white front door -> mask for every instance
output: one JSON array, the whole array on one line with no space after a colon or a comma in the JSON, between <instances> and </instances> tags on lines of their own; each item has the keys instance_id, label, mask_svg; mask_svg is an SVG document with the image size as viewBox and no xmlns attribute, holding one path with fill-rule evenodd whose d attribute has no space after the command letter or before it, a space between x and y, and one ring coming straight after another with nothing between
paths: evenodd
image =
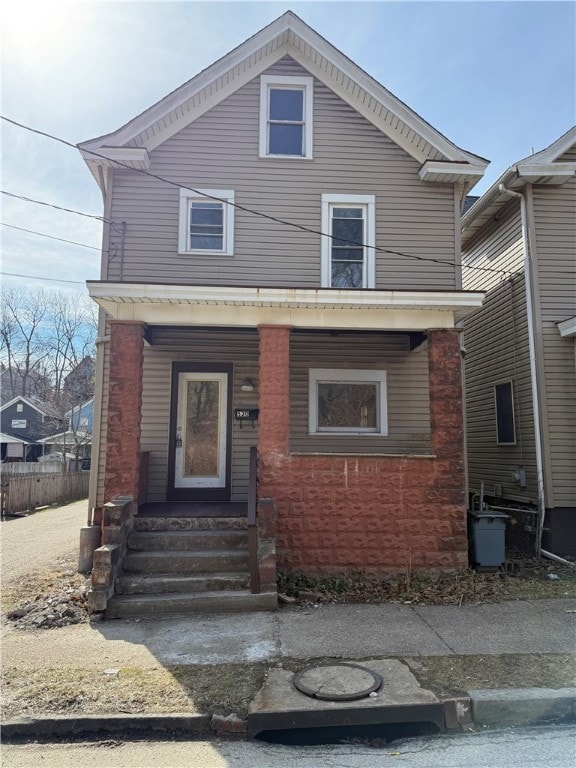
<instances>
[{"instance_id":1,"label":"white front door","mask_svg":"<svg viewBox=\"0 0 576 768\"><path fill-rule=\"evenodd\" d=\"M200 488L214 489L226 487L227 448L227 427L228 373L179 372L178 377L178 398L176 422L174 474L174 488Z\"/></svg>"}]
</instances>

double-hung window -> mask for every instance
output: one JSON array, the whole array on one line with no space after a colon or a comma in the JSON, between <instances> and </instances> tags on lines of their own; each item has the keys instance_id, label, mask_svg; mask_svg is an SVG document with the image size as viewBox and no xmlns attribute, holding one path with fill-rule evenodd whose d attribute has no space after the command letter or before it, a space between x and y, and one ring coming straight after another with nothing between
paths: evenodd
<instances>
[{"instance_id":1,"label":"double-hung window","mask_svg":"<svg viewBox=\"0 0 576 768\"><path fill-rule=\"evenodd\" d=\"M315 369L309 369L309 434L370 434L387 435L387 411L386 372L381 370Z\"/></svg>"},{"instance_id":2,"label":"double-hung window","mask_svg":"<svg viewBox=\"0 0 576 768\"><path fill-rule=\"evenodd\" d=\"M233 255L234 206L230 203L234 203L234 192L230 190L206 189L199 190L195 193L181 188L180 195L179 241L179 253Z\"/></svg>"},{"instance_id":3,"label":"double-hung window","mask_svg":"<svg viewBox=\"0 0 576 768\"><path fill-rule=\"evenodd\" d=\"M260 115L260 136L259 153L260 157L275 157L312 159L313 93L313 79L309 77L275 76L261 75Z\"/></svg>"},{"instance_id":4,"label":"double-hung window","mask_svg":"<svg viewBox=\"0 0 576 768\"><path fill-rule=\"evenodd\" d=\"M322 230L324 234L322 238L322 286L347 289L375 288L375 261L374 256L375 234L375 197L371 195L356 195L324 194L322 198Z\"/></svg>"}]
</instances>

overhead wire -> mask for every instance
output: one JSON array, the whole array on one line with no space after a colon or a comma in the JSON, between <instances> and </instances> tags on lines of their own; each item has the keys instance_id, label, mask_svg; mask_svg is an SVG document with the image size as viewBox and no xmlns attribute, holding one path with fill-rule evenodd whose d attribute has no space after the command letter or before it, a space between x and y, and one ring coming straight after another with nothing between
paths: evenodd
<instances>
[{"instance_id":1,"label":"overhead wire","mask_svg":"<svg viewBox=\"0 0 576 768\"><path fill-rule=\"evenodd\" d=\"M217 201L242 211L301 231L335 240L341 240L342 238L306 226L298 223L285 220L248 207L238 203L209 194L201 190L168 179L145 169L135 168L124 162L114 159L114 165L122 167L134 172L139 173L176 188L191 192L198 196ZM42 131L9 118L4 115L0 115L1 119L10 124L84 153L110 162L110 158L93 150L89 150L55 135ZM435 263L454 267L454 262L437 258L420 256L364 243L346 240L351 245L361 246L379 252L415 260L422 262ZM510 276L511 272L503 269L466 265L460 265L464 268Z\"/></svg>"},{"instance_id":2,"label":"overhead wire","mask_svg":"<svg viewBox=\"0 0 576 768\"><path fill-rule=\"evenodd\" d=\"M2 226L38 236L44 237L66 243L99 251L101 251L101 248L82 243L77 242L32 230L3 222L0 222Z\"/></svg>"},{"instance_id":3,"label":"overhead wire","mask_svg":"<svg viewBox=\"0 0 576 768\"><path fill-rule=\"evenodd\" d=\"M97 220L98 221L107 223L111 223L110 221L101 216L90 214L61 206L44 201L42 201L13 193L6 190L0 190L1 194L15 199L48 207L58 210L79 215L85 217Z\"/></svg>"}]
</instances>

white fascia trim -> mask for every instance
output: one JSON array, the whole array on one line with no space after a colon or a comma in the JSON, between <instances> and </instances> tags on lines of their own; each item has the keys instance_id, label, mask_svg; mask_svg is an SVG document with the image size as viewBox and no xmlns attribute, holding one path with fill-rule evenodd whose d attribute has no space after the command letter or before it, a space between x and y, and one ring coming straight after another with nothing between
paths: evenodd
<instances>
[{"instance_id":1,"label":"white fascia trim","mask_svg":"<svg viewBox=\"0 0 576 768\"><path fill-rule=\"evenodd\" d=\"M102 147L95 150L81 148L80 152L87 163L92 163L110 165L115 165L115 163L120 163L124 165L128 165L133 168L138 168L148 170L150 167L150 159L146 148L115 147ZM115 167L122 167L121 164Z\"/></svg>"},{"instance_id":2,"label":"white fascia trim","mask_svg":"<svg viewBox=\"0 0 576 768\"><path fill-rule=\"evenodd\" d=\"M26 445L33 444L35 441L29 442L21 439L14 436L9 435L5 433L0 433L0 443L13 443Z\"/></svg>"},{"instance_id":3,"label":"white fascia trim","mask_svg":"<svg viewBox=\"0 0 576 768\"><path fill-rule=\"evenodd\" d=\"M488 161L459 148L437 131L402 102L295 15L289 11L156 104L115 132L82 143L81 147L87 149L99 149L106 141L121 145L135 138L175 109L191 99L194 95L238 66L249 61L259 51L267 45L272 51L255 63L250 63L242 74L233 80L231 87L223 87L216 96L194 110L194 116L187 120L188 124L231 93L260 74L284 55L289 54L385 133L390 136L390 126L383 127L382 122L377 120L375 114L369 117L368 112L348 91L331 80L314 63L313 55L315 50L341 71L344 76L356 83L388 111L396 116L419 136L449 160L463 162L485 168ZM158 132L146 146L150 151L185 126L177 120L171 127ZM306 55L287 39L290 30L304 41L306 50L310 52L310 56ZM420 162L426 158L419 157Z\"/></svg>"},{"instance_id":4,"label":"white fascia trim","mask_svg":"<svg viewBox=\"0 0 576 768\"><path fill-rule=\"evenodd\" d=\"M412 309L457 311L461 309L476 309L482 305L485 293L473 291L419 291L332 289L244 287L186 286L166 284L112 283L87 281L90 298L115 303L147 303L151 302L164 303L200 304L244 306L344 309Z\"/></svg>"},{"instance_id":5,"label":"white fascia trim","mask_svg":"<svg viewBox=\"0 0 576 768\"><path fill-rule=\"evenodd\" d=\"M541 164L553 163L559 157L569 150L576 141L576 127L575 125L548 147L541 151L519 161L519 164L530 163L534 164L535 162Z\"/></svg>"},{"instance_id":6,"label":"white fascia trim","mask_svg":"<svg viewBox=\"0 0 576 768\"><path fill-rule=\"evenodd\" d=\"M552 183L562 184L570 178L576 175L576 163L571 162L561 163L539 164L530 163L520 164L516 166L517 172L519 176L527 181L539 179L543 177L550 177Z\"/></svg>"},{"instance_id":7,"label":"white fascia trim","mask_svg":"<svg viewBox=\"0 0 576 768\"><path fill-rule=\"evenodd\" d=\"M17 396L6 403L0 408L0 412L3 411L17 402L21 402L27 405L34 410L40 414L44 417L53 418L59 418L56 416L52 415L45 411L40 408L36 405L30 400L24 396Z\"/></svg>"},{"instance_id":8,"label":"white fascia trim","mask_svg":"<svg viewBox=\"0 0 576 768\"><path fill-rule=\"evenodd\" d=\"M186 188L180 188L178 252L183 255L196 255L229 256L233 255L234 235L234 204L235 195L234 190L210 189L197 189L196 192ZM190 201L203 199L207 202L214 202L221 201L224 206L224 251L208 250L192 250L188 248L189 217ZM211 198L218 198L212 201Z\"/></svg>"},{"instance_id":9,"label":"white fascia trim","mask_svg":"<svg viewBox=\"0 0 576 768\"><path fill-rule=\"evenodd\" d=\"M561 337L567 337L576 336L576 316L568 319L557 324L557 327Z\"/></svg>"},{"instance_id":10,"label":"white fascia trim","mask_svg":"<svg viewBox=\"0 0 576 768\"><path fill-rule=\"evenodd\" d=\"M484 167L482 166L460 163L456 163L437 161L426 161L419 170L419 178L423 181L435 181L437 176L451 175L457 178L468 178L473 181L476 181L484 175Z\"/></svg>"},{"instance_id":11,"label":"white fascia trim","mask_svg":"<svg viewBox=\"0 0 576 768\"><path fill-rule=\"evenodd\" d=\"M330 234L330 209L332 204L339 204L362 205L366 211L366 219L365 256L364 260L365 270L364 278L366 282L364 288L375 289L375 195L322 194L322 213L321 218L322 232ZM331 238L324 235L321 239L321 287L330 287L331 277Z\"/></svg>"},{"instance_id":12,"label":"white fascia trim","mask_svg":"<svg viewBox=\"0 0 576 768\"><path fill-rule=\"evenodd\" d=\"M331 369L309 368L309 434L331 436L388 436L387 404L387 386L386 371L381 369ZM378 413L379 429L374 431L362 430L340 430L336 429L324 430L318 430L318 397L317 386L318 382L334 382L373 383L378 384Z\"/></svg>"},{"instance_id":13,"label":"white fascia trim","mask_svg":"<svg viewBox=\"0 0 576 768\"><path fill-rule=\"evenodd\" d=\"M259 157L263 158L296 160L313 159L313 77L260 75L260 107L259 130ZM304 90L304 155L273 155L268 153L268 120L269 94L270 88L276 86L292 87Z\"/></svg>"}]
</instances>

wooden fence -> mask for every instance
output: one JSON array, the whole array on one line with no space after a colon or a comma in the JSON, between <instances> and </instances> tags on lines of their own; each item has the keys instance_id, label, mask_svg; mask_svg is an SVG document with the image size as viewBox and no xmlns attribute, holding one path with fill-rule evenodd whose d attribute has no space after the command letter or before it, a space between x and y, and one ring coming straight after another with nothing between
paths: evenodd
<instances>
[{"instance_id":1,"label":"wooden fence","mask_svg":"<svg viewBox=\"0 0 576 768\"><path fill-rule=\"evenodd\" d=\"M52 462L5 462L0 467L3 476L16 474L20 475L24 474L28 475L33 474L54 474L62 471L62 463L57 461Z\"/></svg>"},{"instance_id":2,"label":"wooden fence","mask_svg":"<svg viewBox=\"0 0 576 768\"><path fill-rule=\"evenodd\" d=\"M5 476L2 480L2 491L1 498L2 516L21 512L56 503L63 503L88 497L89 477L89 472L67 473L61 473L55 474L24 475L16 476Z\"/></svg>"}]
</instances>

